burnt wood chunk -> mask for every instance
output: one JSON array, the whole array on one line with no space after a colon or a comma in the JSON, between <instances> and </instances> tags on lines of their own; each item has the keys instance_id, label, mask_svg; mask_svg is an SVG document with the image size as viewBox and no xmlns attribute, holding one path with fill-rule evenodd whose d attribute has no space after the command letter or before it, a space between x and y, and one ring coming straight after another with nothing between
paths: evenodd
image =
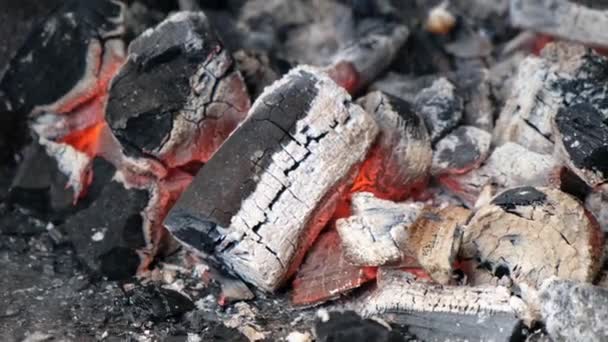
<instances>
[{"instance_id":1,"label":"burnt wood chunk","mask_svg":"<svg viewBox=\"0 0 608 342\"><path fill-rule=\"evenodd\" d=\"M337 220L336 227L340 237L344 258L352 264L362 266L378 266L396 264L412 257L407 255L407 249L408 229L422 211L424 204L417 202L411 202L397 203L377 198L372 193L354 193L352 200L352 216Z\"/></svg>"},{"instance_id":2,"label":"burnt wood chunk","mask_svg":"<svg viewBox=\"0 0 608 342\"><path fill-rule=\"evenodd\" d=\"M359 102L366 111L373 116L379 126L379 134L358 176L352 191L370 191L380 197L395 200L401 200L405 198L413 191L425 185L429 177L432 155L430 139L424 122L420 116L415 112L410 104L399 98L379 92L374 92L369 94Z\"/></svg>"},{"instance_id":3,"label":"burnt wood chunk","mask_svg":"<svg viewBox=\"0 0 608 342\"><path fill-rule=\"evenodd\" d=\"M492 136L491 134L481 129L471 126L461 126L436 143L434 149L432 171L433 175L452 174L462 174L480 166L480 165L489 155Z\"/></svg>"},{"instance_id":4,"label":"burnt wood chunk","mask_svg":"<svg viewBox=\"0 0 608 342\"><path fill-rule=\"evenodd\" d=\"M193 161L206 162L224 140L245 117L250 104L247 90L231 56L214 32L203 12L180 12L171 16L154 28L144 32L129 45L127 61L112 82L107 107L107 120L113 132L131 153L148 155L161 160L167 167L175 167Z\"/></svg>"},{"instance_id":5,"label":"burnt wood chunk","mask_svg":"<svg viewBox=\"0 0 608 342\"><path fill-rule=\"evenodd\" d=\"M608 33L602 29L608 22L608 7L601 1L544 0L529 1L525 0L510 0L510 17L513 25L519 27L591 45L608 46Z\"/></svg>"},{"instance_id":6,"label":"burnt wood chunk","mask_svg":"<svg viewBox=\"0 0 608 342\"><path fill-rule=\"evenodd\" d=\"M415 111L423 118L430 135L433 145L440 139L457 126L463 115L463 102L459 95L457 95L455 87L451 82L444 78L440 78L433 82L431 86L420 91L416 97L414 103Z\"/></svg>"},{"instance_id":7,"label":"burnt wood chunk","mask_svg":"<svg viewBox=\"0 0 608 342\"><path fill-rule=\"evenodd\" d=\"M343 312L329 312L326 316L319 319L315 322L314 329L314 334L318 342L348 341L353 342L365 342L369 341L382 342L400 342L405 341L404 337L399 333L390 329L377 321L370 319L364 319L352 311L347 311Z\"/></svg>"},{"instance_id":8,"label":"burnt wood chunk","mask_svg":"<svg viewBox=\"0 0 608 342\"><path fill-rule=\"evenodd\" d=\"M476 341L480 340L511 341L521 337L523 324L518 315L528 310L524 303L511 295L508 289L503 287L482 287L446 286L416 281L406 273L398 270L384 270L378 274L378 287L357 300L353 305L363 317L380 316L390 322L408 327L408 333L414 334L418 339L425 341Z\"/></svg>"},{"instance_id":9,"label":"burnt wood chunk","mask_svg":"<svg viewBox=\"0 0 608 342\"><path fill-rule=\"evenodd\" d=\"M608 318L608 290L597 286L553 278L544 282L540 292L540 311L548 333L553 341L604 341L608 335L608 327L605 323Z\"/></svg>"},{"instance_id":10,"label":"burnt wood chunk","mask_svg":"<svg viewBox=\"0 0 608 342\"><path fill-rule=\"evenodd\" d=\"M573 172L592 187L608 181L608 115L604 115L588 103L580 103L572 106L560 109L554 119L554 128L556 143L556 150L560 157Z\"/></svg>"},{"instance_id":11,"label":"burnt wood chunk","mask_svg":"<svg viewBox=\"0 0 608 342\"><path fill-rule=\"evenodd\" d=\"M588 194L584 200L585 204L585 208L590 211L597 220L601 228L605 233L608 232L608 185L604 185L599 187L598 187L592 192Z\"/></svg>"},{"instance_id":12,"label":"burnt wood chunk","mask_svg":"<svg viewBox=\"0 0 608 342\"><path fill-rule=\"evenodd\" d=\"M298 67L266 89L255 102L247 118L200 171L191 185L168 215L165 224L178 240L198 252L211 254L227 268L248 282L266 291L275 290L295 271L304 254L332 214L341 195L349 186L379 130L372 117L351 101L349 95L325 75L310 67Z\"/></svg>"},{"instance_id":13,"label":"burnt wood chunk","mask_svg":"<svg viewBox=\"0 0 608 342\"><path fill-rule=\"evenodd\" d=\"M472 284L485 284L491 282L493 277L500 278L506 276L515 282L537 287L545 280L552 276L579 281L593 281L600 268L603 245L603 238L597 223L576 199L556 189L525 186L507 190L494 197L491 202L477 210L464 229L461 257L470 261L469 279Z\"/></svg>"}]
</instances>

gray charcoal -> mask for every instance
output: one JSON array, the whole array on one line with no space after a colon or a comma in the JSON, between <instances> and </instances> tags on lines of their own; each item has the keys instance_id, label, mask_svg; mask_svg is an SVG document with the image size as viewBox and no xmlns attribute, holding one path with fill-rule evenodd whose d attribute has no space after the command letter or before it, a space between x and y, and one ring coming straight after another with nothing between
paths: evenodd
<instances>
[{"instance_id":1,"label":"gray charcoal","mask_svg":"<svg viewBox=\"0 0 608 342\"><path fill-rule=\"evenodd\" d=\"M173 290L163 288L157 285L149 285L145 286L136 286L131 293L127 293L130 304L134 306L134 314L145 319L158 320L164 320L169 318L178 317L189 311L193 310L195 306L193 302L182 294Z\"/></svg>"},{"instance_id":2,"label":"gray charcoal","mask_svg":"<svg viewBox=\"0 0 608 342\"><path fill-rule=\"evenodd\" d=\"M471 126L460 126L442 139L438 141L434 148L432 171L433 175L450 174L462 174L480 166L481 163L488 157L491 143L491 134L481 129Z\"/></svg>"},{"instance_id":3,"label":"gray charcoal","mask_svg":"<svg viewBox=\"0 0 608 342\"><path fill-rule=\"evenodd\" d=\"M416 96L414 104L415 111L422 116L429 131L433 145L458 125L463 116L463 100L457 95L455 87L451 82L444 78L440 78L434 82L430 87L424 89Z\"/></svg>"},{"instance_id":4,"label":"gray charcoal","mask_svg":"<svg viewBox=\"0 0 608 342\"><path fill-rule=\"evenodd\" d=\"M329 312L326 320L321 318L316 321L314 328L314 333L316 337L316 341L323 342L341 341L360 342L374 341L379 342L398 342L405 341L404 337L397 332L390 329L376 321L362 318L353 311L347 311L343 312Z\"/></svg>"}]
</instances>

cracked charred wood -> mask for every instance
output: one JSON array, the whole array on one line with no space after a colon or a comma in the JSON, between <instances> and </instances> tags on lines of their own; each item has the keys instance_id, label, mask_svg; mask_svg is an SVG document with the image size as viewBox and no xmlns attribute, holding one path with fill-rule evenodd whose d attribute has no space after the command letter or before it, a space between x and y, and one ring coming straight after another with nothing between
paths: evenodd
<instances>
[{"instance_id":1,"label":"cracked charred wood","mask_svg":"<svg viewBox=\"0 0 608 342\"><path fill-rule=\"evenodd\" d=\"M553 278L543 283L540 294L541 313L548 332L553 341L604 341L608 335L608 327L605 323L608 318L608 312L606 308L608 304L608 290L600 287L566 280L561 280Z\"/></svg>"},{"instance_id":2,"label":"cracked charred wood","mask_svg":"<svg viewBox=\"0 0 608 342\"><path fill-rule=\"evenodd\" d=\"M318 239L307 254L305 260L298 271L292 283L291 302L297 306L307 306L319 304L339 297L374 279L376 274L376 269L372 267L363 267L352 264L345 259L338 233L334 229L320 235Z\"/></svg>"},{"instance_id":3,"label":"cracked charred wood","mask_svg":"<svg viewBox=\"0 0 608 342\"><path fill-rule=\"evenodd\" d=\"M455 87L452 83L445 78L439 78L429 87L422 90L416 97L414 103L415 111L422 116L430 135L433 145L440 139L457 126L462 118L463 104L462 99L456 94Z\"/></svg>"},{"instance_id":4,"label":"cracked charred wood","mask_svg":"<svg viewBox=\"0 0 608 342\"><path fill-rule=\"evenodd\" d=\"M381 20L369 20L363 27L359 27L362 33L334 55L328 69L330 77L352 94L356 93L371 82L387 68L396 56L398 52L409 36L409 31L406 26Z\"/></svg>"},{"instance_id":5,"label":"cracked charred wood","mask_svg":"<svg viewBox=\"0 0 608 342\"><path fill-rule=\"evenodd\" d=\"M11 61L0 83L0 93L4 99L5 110L0 114L0 134L9 137L9 142L22 142L25 133L26 121L30 118L46 114L56 127L48 128L55 132L42 136L53 139L52 134L57 135L65 134L75 127L84 128L103 119L103 107L107 84L124 58L124 45L122 41L124 5L117 1L96 0L90 1L80 1L70 0L57 7L44 21L35 27Z\"/></svg>"},{"instance_id":6,"label":"cracked charred wood","mask_svg":"<svg viewBox=\"0 0 608 342\"><path fill-rule=\"evenodd\" d=\"M266 89L255 102L247 118L200 171L194 181L168 215L165 224L176 238L190 248L219 262L246 281L266 291L276 290L295 272L305 253L333 213L344 192L348 190L378 132L378 128L372 117L351 101L349 95L324 74L311 67L298 67Z\"/></svg>"},{"instance_id":7,"label":"cracked charred wood","mask_svg":"<svg viewBox=\"0 0 608 342\"><path fill-rule=\"evenodd\" d=\"M552 156L533 152L515 143L507 143L495 149L487 160L478 168L461 175L449 175L439 178L440 183L451 192L460 198L468 207L472 207L485 185L491 185L497 192L508 188L527 185L536 186L547 186L558 181L559 172L559 166L556 160Z\"/></svg>"},{"instance_id":8,"label":"cracked charred wood","mask_svg":"<svg viewBox=\"0 0 608 342\"><path fill-rule=\"evenodd\" d=\"M344 312L330 312L325 316L321 317L315 322L314 329L315 341L322 342L344 341L357 342L365 342L369 341L384 342L400 342L405 340L401 334L391 329L378 321L371 319L364 319L352 311L346 311Z\"/></svg>"},{"instance_id":9,"label":"cracked charred wood","mask_svg":"<svg viewBox=\"0 0 608 342\"><path fill-rule=\"evenodd\" d=\"M408 230L406 244L407 248L423 268L434 281L440 284L449 284L453 278L453 265L456 260L462 241L462 233L463 227L470 215L470 211L464 208L455 206L449 206L442 209L425 209L413 224Z\"/></svg>"},{"instance_id":10,"label":"cracked charred wood","mask_svg":"<svg viewBox=\"0 0 608 342\"><path fill-rule=\"evenodd\" d=\"M180 166L193 161L206 162L224 140L245 117L250 105L249 97L243 80L230 54L216 36L203 13L180 12L171 16L154 28L144 32L129 45L127 62L112 81L107 108L107 120L114 133L131 154L147 155L160 160L168 167Z\"/></svg>"},{"instance_id":11,"label":"cracked charred wood","mask_svg":"<svg viewBox=\"0 0 608 342\"><path fill-rule=\"evenodd\" d=\"M337 220L336 229L339 234L344 257L351 264L361 266L378 266L398 264L412 257L407 255L408 251L406 245L408 238L408 230L422 211L424 204L417 202L411 202L397 203L377 198L372 193L354 193L352 200L352 216Z\"/></svg>"},{"instance_id":12,"label":"cracked charred wood","mask_svg":"<svg viewBox=\"0 0 608 342\"><path fill-rule=\"evenodd\" d=\"M560 108L554 118L554 135L556 142L556 154L574 173L592 187L608 182L608 115L604 115L588 103L580 103L567 107Z\"/></svg>"},{"instance_id":13,"label":"cracked charred wood","mask_svg":"<svg viewBox=\"0 0 608 342\"><path fill-rule=\"evenodd\" d=\"M512 297L508 289L503 287L482 287L446 286L416 281L405 272L397 270L385 270L378 274L378 287L362 297L354 304L355 310L364 317L381 316L389 322L407 326L409 333L424 341L469 341L478 340L511 341L521 337L523 324L518 315L527 309L524 303L516 297Z\"/></svg>"},{"instance_id":14,"label":"cracked charred wood","mask_svg":"<svg viewBox=\"0 0 608 342\"><path fill-rule=\"evenodd\" d=\"M490 152L490 147L492 138L491 134L481 129L471 126L460 126L442 139L438 141L434 148L433 154L432 175L437 176L448 174L464 174L480 166L486 159Z\"/></svg>"},{"instance_id":15,"label":"cracked charred wood","mask_svg":"<svg viewBox=\"0 0 608 342\"><path fill-rule=\"evenodd\" d=\"M530 1L522 0L511 0L510 7L510 15L511 21L514 26L528 29L563 38L572 41L576 41L595 46L608 46L608 34L601 29L608 23L608 7L599 5L603 1L585 1L551 0Z\"/></svg>"},{"instance_id":16,"label":"cracked charred wood","mask_svg":"<svg viewBox=\"0 0 608 342\"><path fill-rule=\"evenodd\" d=\"M571 43L551 43L542 50L541 57L528 57L521 63L516 77L513 82L511 95L500 114L496 124L495 135L498 144L508 141L516 142L535 152L551 154L554 150L555 137L552 127L552 122L561 108L568 108L575 105L587 103L604 115L608 115L608 108L605 102L605 94L608 88L605 75L608 74L608 60L589 49Z\"/></svg>"},{"instance_id":17,"label":"cracked charred wood","mask_svg":"<svg viewBox=\"0 0 608 342\"><path fill-rule=\"evenodd\" d=\"M354 192L372 191L376 196L393 200L402 200L426 184L430 174L432 155L430 139L424 122L418 114L414 112L410 104L396 97L378 92L372 92L358 102L366 111L373 116L379 128L378 137L361 168L352 190Z\"/></svg>"},{"instance_id":18,"label":"cracked charred wood","mask_svg":"<svg viewBox=\"0 0 608 342\"><path fill-rule=\"evenodd\" d=\"M576 199L556 189L525 186L507 190L494 197L489 204L482 207L477 210L464 229L463 242L460 254L465 263L469 263L468 278L472 284L486 284L496 277L501 278L505 276L511 279L517 284L524 284L534 287L539 287L544 280L554 276L564 279L590 282L594 279L600 268L603 245L603 238L597 222Z\"/></svg>"}]
</instances>

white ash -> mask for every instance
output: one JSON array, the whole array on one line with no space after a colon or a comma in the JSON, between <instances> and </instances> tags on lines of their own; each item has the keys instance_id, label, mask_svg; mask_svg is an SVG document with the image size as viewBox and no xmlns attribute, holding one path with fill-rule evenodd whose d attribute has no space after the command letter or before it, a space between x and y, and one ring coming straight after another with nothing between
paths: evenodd
<instances>
[{"instance_id":1,"label":"white ash","mask_svg":"<svg viewBox=\"0 0 608 342\"><path fill-rule=\"evenodd\" d=\"M38 140L41 145L45 147L47 154L57 161L58 168L68 179L66 186L73 189L74 197L73 201L76 202L87 185L87 178L89 174L89 169L91 165L91 158L86 154L75 149L71 146L67 144L54 142L41 137Z\"/></svg>"}]
</instances>

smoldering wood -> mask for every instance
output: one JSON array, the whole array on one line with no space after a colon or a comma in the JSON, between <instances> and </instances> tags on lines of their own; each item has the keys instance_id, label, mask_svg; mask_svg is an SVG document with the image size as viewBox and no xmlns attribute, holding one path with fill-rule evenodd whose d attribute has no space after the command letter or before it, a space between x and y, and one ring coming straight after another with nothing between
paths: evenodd
<instances>
[{"instance_id":1,"label":"smoldering wood","mask_svg":"<svg viewBox=\"0 0 608 342\"><path fill-rule=\"evenodd\" d=\"M432 175L453 174L460 174L465 173L480 166L489 155L492 136L491 134L481 129L471 126L460 126L442 139L438 141L434 148L432 170Z\"/></svg>"},{"instance_id":2,"label":"smoldering wood","mask_svg":"<svg viewBox=\"0 0 608 342\"><path fill-rule=\"evenodd\" d=\"M255 102L247 118L222 146L210 161L204 166L165 220L165 224L176 238L195 251L211 255L228 269L259 288L268 291L276 290L296 269L309 246L332 215L340 196L348 187L376 136L378 129L372 117L352 102L346 92L323 74L310 67L298 67L266 89Z\"/></svg>"},{"instance_id":3,"label":"smoldering wood","mask_svg":"<svg viewBox=\"0 0 608 342\"><path fill-rule=\"evenodd\" d=\"M414 105L415 111L422 116L430 135L433 145L440 139L457 126L462 118L463 103L461 98L456 94L455 87L452 83L445 78L440 78L433 82L431 86L420 91L415 98Z\"/></svg>"},{"instance_id":4,"label":"smoldering wood","mask_svg":"<svg viewBox=\"0 0 608 342\"><path fill-rule=\"evenodd\" d=\"M597 1L592 2L561 0L547 0L537 1L511 0L510 5L510 15L511 21L514 26L528 29L563 38L567 40L580 42L586 44L597 46L608 46L608 34L601 29L606 24L608 24L608 8L600 6L598 7L592 5Z\"/></svg>"},{"instance_id":5,"label":"smoldering wood","mask_svg":"<svg viewBox=\"0 0 608 342\"><path fill-rule=\"evenodd\" d=\"M605 309L608 304L608 290L597 286L572 281L553 278L544 282L540 292L540 310L547 330L553 341L581 340L594 341L602 341L608 334L608 328L605 323L608 318L608 313Z\"/></svg>"},{"instance_id":6,"label":"smoldering wood","mask_svg":"<svg viewBox=\"0 0 608 342\"><path fill-rule=\"evenodd\" d=\"M484 287L446 286L416 281L406 273L398 270L385 270L378 275L378 287L362 297L353 305L363 317L380 316L390 322L409 326L408 331L420 339L427 341L442 341L447 339L460 341L469 340L486 340L509 341L522 333L523 323L517 316L528 309L520 299L510 296L510 291L503 287Z\"/></svg>"},{"instance_id":7,"label":"smoldering wood","mask_svg":"<svg viewBox=\"0 0 608 342\"><path fill-rule=\"evenodd\" d=\"M194 161L206 162L223 141L245 117L250 105L249 97L243 80L236 68L233 59L215 34L203 12L180 12L171 16L157 26L144 32L129 45L127 61L112 82L107 108L107 120L112 130L131 154L148 155L160 160L170 168Z\"/></svg>"},{"instance_id":8,"label":"smoldering wood","mask_svg":"<svg viewBox=\"0 0 608 342\"><path fill-rule=\"evenodd\" d=\"M306 306L317 305L327 301L335 299L359 287L375 278L375 270L352 264L345 258L338 233L334 229L321 234L307 254L303 263L297 272L292 284L291 301L294 306Z\"/></svg>"},{"instance_id":9,"label":"smoldering wood","mask_svg":"<svg viewBox=\"0 0 608 342\"><path fill-rule=\"evenodd\" d=\"M430 138L423 120L413 109L410 104L396 97L378 92L372 92L359 101L363 108L373 116L379 127L379 135L363 165L355 183L353 191L370 191L381 197L396 200L402 200L418 188L426 184L430 174L432 155Z\"/></svg>"},{"instance_id":10,"label":"smoldering wood","mask_svg":"<svg viewBox=\"0 0 608 342\"><path fill-rule=\"evenodd\" d=\"M457 196L468 206L472 207L479 195L482 188L486 185L490 185L498 192L508 188L527 185L536 186L547 186L558 180L559 172L559 163L553 156L533 152L516 143L507 143L496 148L482 166L462 175L450 175L439 179L443 187Z\"/></svg>"},{"instance_id":11,"label":"smoldering wood","mask_svg":"<svg viewBox=\"0 0 608 342\"><path fill-rule=\"evenodd\" d=\"M516 282L537 288L545 280L552 276L584 282L592 281L600 269L603 246L603 238L599 226L576 199L556 189L525 186L507 190L494 197L489 204L478 209L465 227L462 247L460 252L461 258L471 262L470 269L467 274L471 284L477 285L490 283L493 277L500 278L505 276Z\"/></svg>"},{"instance_id":12,"label":"smoldering wood","mask_svg":"<svg viewBox=\"0 0 608 342\"><path fill-rule=\"evenodd\" d=\"M412 258L412 254L408 255L407 243L409 228L414 222L422 211L424 204L417 202L408 202L398 203L377 198L372 193L357 193L353 195L351 208L352 216L337 220L336 229L339 234L344 257L350 263L360 266L380 266L400 263L408 258Z\"/></svg>"}]
</instances>

